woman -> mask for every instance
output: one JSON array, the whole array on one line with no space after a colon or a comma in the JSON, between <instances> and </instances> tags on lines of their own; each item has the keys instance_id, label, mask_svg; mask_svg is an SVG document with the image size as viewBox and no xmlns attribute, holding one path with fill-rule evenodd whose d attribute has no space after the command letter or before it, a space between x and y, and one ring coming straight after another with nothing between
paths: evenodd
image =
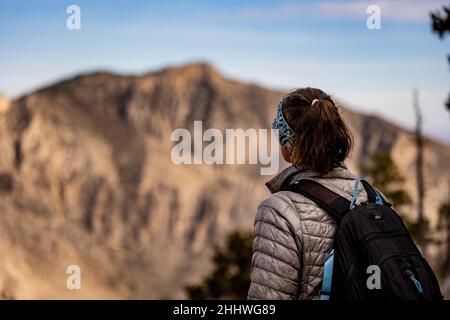
<instances>
[{"instance_id":1,"label":"woman","mask_svg":"<svg viewBox=\"0 0 450 320\"><path fill-rule=\"evenodd\" d=\"M340 116L337 106L329 96L319 89L306 88L293 91L286 95L279 104L273 127L279 130L279 137L283 158L292 165L271 180L266 185L272 194L259 205L255 219L254 232L251 283L248 294L248 299L319 299L321 291L324 264L331 249L336 228L333 218L313 202L296 192L279 191L294 181L305 178L315 180L329 189L352 201L353 190L356 177L345 167L344 162L352 148L353 140L350 132ZM356 204L367 201L367 194L360 184Z\"/></svg>"}]
</instances>

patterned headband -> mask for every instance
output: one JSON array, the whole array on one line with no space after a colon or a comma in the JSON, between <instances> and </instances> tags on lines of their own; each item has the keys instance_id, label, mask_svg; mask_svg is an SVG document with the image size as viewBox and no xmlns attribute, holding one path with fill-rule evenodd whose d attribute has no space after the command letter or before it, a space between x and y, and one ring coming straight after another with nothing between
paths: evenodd
<instances>
[{"instance_id":1,"label":"patterned headband","mask_svg":"<svg viewBox=\"0 0 450 320\"><path fill-rule=\"evenodd\" d=\"M279 136L279 141L281 145L288 149L292 146L292 142L295 135L295 133L289 125L285 119L283 113L283 104L281 100L278 104L277 109L276 116L272 123L272 128L278 130Z\"/></svg>"},{"instance_id":2,"label":"patterned headband","mask_svg":"<svg viewBox=\"0 0 450 320\"><path fill-rule=\"evenodd\" d=\"M278 130L279 134L279 140L280 144L288 149L292 146L292 143L295 136L294 130L290 127L285 118L283 114L283 103L281 100L278 104L277 109L276 116L272 123L272 128ZM333 104L337 108L339 107L330 96L326 96ZM321 99L315 99L311 102L311 106L312 106Z\"/></svg>"}]
</instances>

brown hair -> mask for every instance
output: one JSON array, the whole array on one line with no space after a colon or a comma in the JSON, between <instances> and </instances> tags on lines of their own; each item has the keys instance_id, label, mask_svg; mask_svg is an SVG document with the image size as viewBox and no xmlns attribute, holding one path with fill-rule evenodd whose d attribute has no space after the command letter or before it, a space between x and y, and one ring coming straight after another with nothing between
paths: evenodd
<instances>
[{"instance_id":1,"label":"brown hair","mask_svg":"<svg viewBox=\"0 0 450 320\"><path fill-rule=\"evenodd\" d=\"M295 135L289 150L291 161L296 167L300 166L316 171L321 174L326 173L344 161L347 157L353 146L353 138L351 133L340 116L338 109L331 97L319 89L313 88L295 89L283 98L283 113L287 122L295 132Z\"/></svg>"}]
</instances>

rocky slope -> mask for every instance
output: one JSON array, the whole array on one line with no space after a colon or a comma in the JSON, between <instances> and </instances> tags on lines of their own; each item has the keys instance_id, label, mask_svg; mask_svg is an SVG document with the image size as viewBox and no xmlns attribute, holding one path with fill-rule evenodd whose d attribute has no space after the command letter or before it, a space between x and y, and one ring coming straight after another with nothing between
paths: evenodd
<instances>
[{"instance_id":1,"label":"rocky slope","mask_svg":"<svg viewBox=\"0 0 450 320\"><path fill-rule=\"evenodd\" d=\"M101 72L79 76L50 86L15 100L0 115L0 294L8 298L182 298L185 284L198 281L209 269L209 256L212 244L221 242L227 233L237 228L251 229L256 206L268 193L262 184L269 177L259 176L259 166L243 165L174 165L169 157L174 143L169 138L175 128L192 128L194 120L203 120L203 128L269 128L275 104L282 94L256 85L242 83L222 77L217 70L206 64L192 64L137 76L124 76ZM414 196L414 147L412 134L378 117L364 115L343 108L343 114L354 133L357 145L349 164L352 168L376 150L390 151L407 179L407 186ZM427 215L436 224L436 208L447 195L450 164L450 147L428 140L426 150L427 196ZM82 290L68 290L65 285L67 265L80 265L82 274ZM412 207L409 214L415 215Z\"/></svg>"},{"instance_id":2,"label":"rocky slope","mask_svg":"<svg viewBox=\"0 0 450 320\"><path fill-rule=\"evenodd\" d=\"M9 109L10 103L10 101L5 97L1 95L0 96L0 112L5 112Z\"/></svg>"}]
</instances>

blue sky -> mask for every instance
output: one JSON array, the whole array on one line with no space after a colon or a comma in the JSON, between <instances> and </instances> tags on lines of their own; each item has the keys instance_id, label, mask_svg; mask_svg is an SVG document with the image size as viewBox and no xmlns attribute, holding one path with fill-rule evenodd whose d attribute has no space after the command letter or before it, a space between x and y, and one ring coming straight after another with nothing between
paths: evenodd
<instances>
[{"instance_id":1,"label":"blue sky","mask_svg":"<svg viewBox=\"0 0 450 320\"><path fill-rule=\"evenodd\" d=\"M227 76L285 90L296 87L311 86L322 88L356 109L379 114L407 127L412 127L414 120L411 104L413 87L419 89L427 134L450 143L450 115L444 110L443 103L450 90L450 74L446 56L450 51L450 37L441 41L431 30L428 12L450 3L450 0L395 0L369 1L359 0L339 1L335 0L309 1L190 1L186 0L158 1L115 1L46 0L40 1L0 0L0 91L10 97L16 97L40 87L78 73L100 69L126 73L142 73L165 66L195 61L207 61L213 64ZM66 29L66 7L76 3L81 9L81 30ZM381 8L381 30L368 30L366 26L366 9L372 3Z\"/></svg>"}]
</instances>

